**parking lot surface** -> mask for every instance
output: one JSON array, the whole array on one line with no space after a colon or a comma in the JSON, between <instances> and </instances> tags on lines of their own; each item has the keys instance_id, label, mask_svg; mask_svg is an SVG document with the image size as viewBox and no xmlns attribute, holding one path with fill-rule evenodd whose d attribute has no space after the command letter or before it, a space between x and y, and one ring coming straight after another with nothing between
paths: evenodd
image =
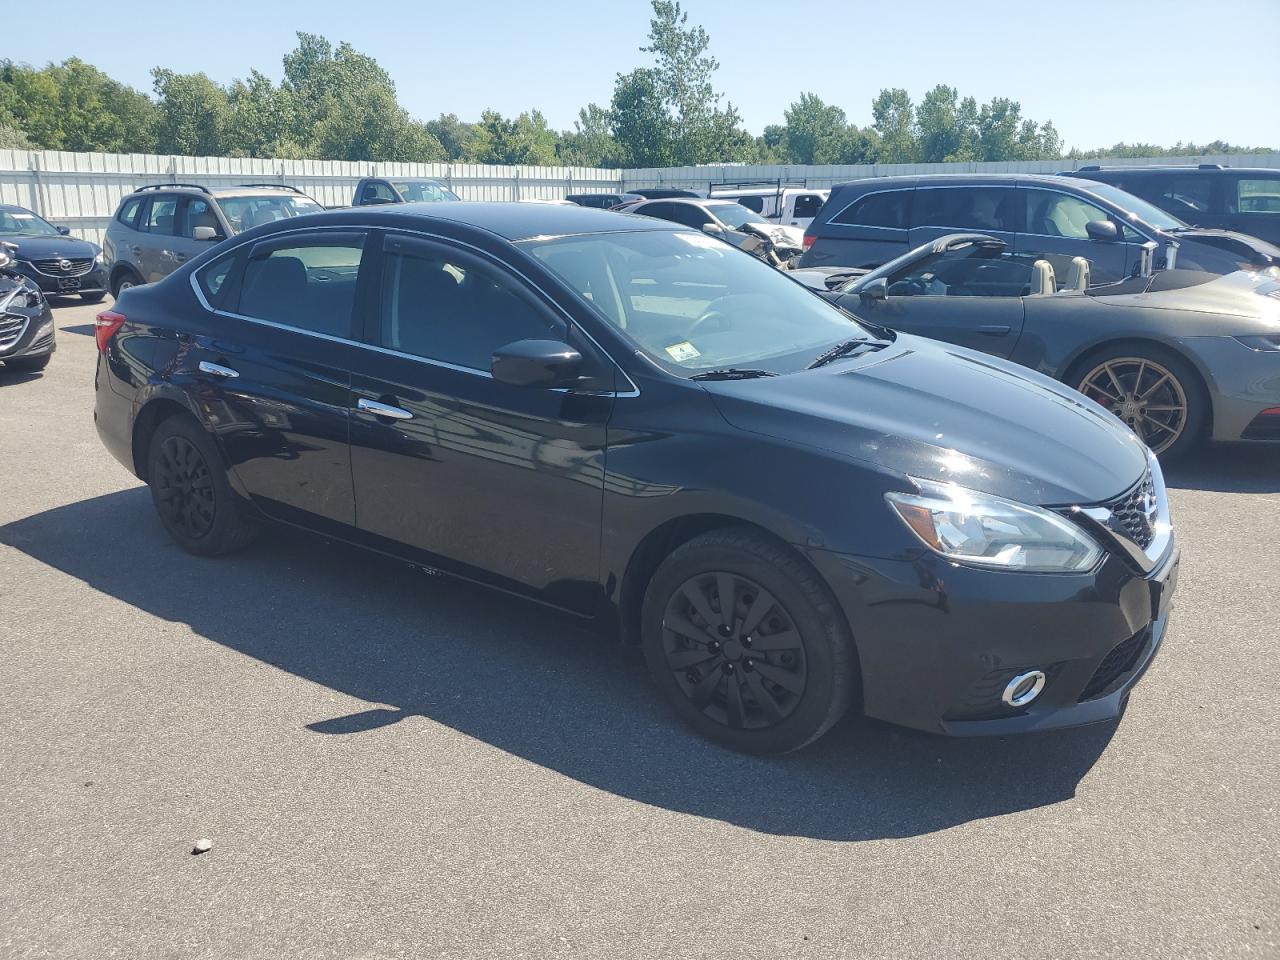
<instances>
[{"instance_id":1,"label":"parking lot surface","mask_svg":"<svg viewBox=\"0 0 1280 960\"><path fill-rule=\"evenodd\" d=\"M702 741L667 715L637 660L555 614L338 545L273 530L246 553L217 561L186 556L163 535L146 490L103 450L92 427L95 307L56 305L60 347L45 375L0 373L0 958L785 957L1274 957L1280 955L1280 655L1280 450L1214 447L1169 475L1184 559L1171 634L1120 723L1023 739L956 741L848 721L804 753L769 760L735 755Z\"/></svg>"}]
</instances>

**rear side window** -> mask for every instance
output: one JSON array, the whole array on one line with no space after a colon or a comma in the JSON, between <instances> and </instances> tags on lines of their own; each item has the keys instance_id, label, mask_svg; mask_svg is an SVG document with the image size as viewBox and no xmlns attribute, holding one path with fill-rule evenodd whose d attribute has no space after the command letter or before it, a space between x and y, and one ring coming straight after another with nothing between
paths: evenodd
<instances>
[{"instance_id":1,"label":"rear side window","mask_svg":"<svg viewBox=\"0 0 1280 960\"><path fill-rule=\"evenodd\" d=\"M820 195L800 195L795 198L793 211L793 215L797 218L811 218L816 217L824 201Z\"/></svg>"},{"instance_id":2,"label":"rear side window","mask_svg":"<svg viewBox=\"0 0 1280 960\"><path fill-rule=\"evenodd\" d=\"M160 235L177 235L177 197L155 197L151 201L145 217L145 221L141 229L148 232Z\"/></svg>"},{"instance_id":3,"label":"rear side window","mask_svg":"<svg viewBox=\"0 0 1280 960\"><path fill-rule=\"evenodd\" d=\"M317 238L313 242L301 241L295 246L276 246L264 250L262 244L255 250L245 267L237 312L243 315L325 335L350 338L356 286L362 254L363 238L345 234L341 239Z\"/></svg>"},{"instance_id":4,"label":"rear side window","mask_svg":"<svg viewBox=\"0 0 1280 960\"><path fill-rule=\"evenodd\" d=\"M132 228L136 228L139 210L142 204L142 198L133 198L125 202L122 206L117 216L118 221Z\"/></svg>"},{"instance_id":5,"label":"rear side window","mask_svg":"<svg viewBox=\"0 0 1280 960\"><path fill-rule=\"evenodd\" d=\"M830 222L840 224L906 229L908 221L911 193L908 189L883 192L867 195L851 204L833 218Z\"/></svg>"},{"instance_id":6,"label":"rear side window","mask_svg":"<svg viewBox=\"0 0 1280 960\"><path fill-rule=\"evenodd\" d=\"M978 230L1015 231L1019 229L1013 190L1009 188L991 187L945 187L929 188L921 187L916 190L912 220L913 226L927 226Z\"/></svg>"},{"instance_id":7,"label":"rear side window","mask_svg":"<svg viewBox=\"0 0 1280 960\"><path fill-rule=\"evenodd\" d=\"M226 288L226 282L236 261L239 250L235 250L224 255L199 270L196 274L196 282L209 304L216 309L220 306L223 292Z\"/></svg>"},{"instance_id":8,"label":"rear side window","mask_svg":"<svg viewBox=\"0 0 1280 960\"><path fill-rule=\"evenodd\" d=\"M1236 189L1234 198L1236 205L1231 212L1280 215L1280 178L1241 178L1236 183Z\"/></svg>"},{"instance_id":9,"label":"rear side window","mask_svg":"<svg viewBox=\"0 0 1280 960\"><path fill-rule=\"evenodd\" d=\"M737 202L743 206L757 213L762 213L764 209L764 198L759 196L748 196L737 198Z\"/></svg>"}]
</instances>

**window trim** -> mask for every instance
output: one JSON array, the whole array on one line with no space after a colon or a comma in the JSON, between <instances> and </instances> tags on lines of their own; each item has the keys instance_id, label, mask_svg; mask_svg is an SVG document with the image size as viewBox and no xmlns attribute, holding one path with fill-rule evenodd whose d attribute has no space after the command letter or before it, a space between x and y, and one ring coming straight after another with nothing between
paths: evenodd
<instances>
[{"instance_id":1,"label":"window trim","mask_svg":"<svg viewBox=\"0 0 1280 960\"><path fill-rule=\"evenodd\" d=\"M622 380L614 391L592 391L589 395L631 398L640 396L640 388L631 376L585 327L575 321L571 314L542 287L515 266L464 240L408 227L397 227L393 230L381 228L365 228L343 224L328 226L313 226L283 231L256 243L279 237L313 234L322 231L354 231L367 233L366 250L376 249L380 252L384 236L394 232L454 245L484 257L488 257L520 280L536 293L575 330L589 341ZM402 353L361 340L348 339L245 315L210 305L195 276L215 261L211 261L190 272L189 283L198 301L208 312L270 327L404 358L432 366L449 368L448 364L415 355ZM243 256L254 241L243 241L234 248L234 253ZM493 378L490 372L458 367L459 371ZM236 274L237 302L243 267L241 263ZM551 392L564 393L579 392L569 388L554 388ZM364 265L362 256L361 273L363 277Z\"/></svg>"}]
</instances>

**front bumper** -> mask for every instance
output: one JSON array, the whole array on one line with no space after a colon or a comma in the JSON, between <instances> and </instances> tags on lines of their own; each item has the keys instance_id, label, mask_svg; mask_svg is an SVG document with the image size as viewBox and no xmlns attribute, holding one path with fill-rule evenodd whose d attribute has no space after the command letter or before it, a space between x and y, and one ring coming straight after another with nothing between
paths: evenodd
<instances>
[{"instance_id":1,"label":"front bumper","mask_svg":"<svg viewBox=\"0 0 1280 960\"><path fill-rule=\"evenodd\" d=\"M16 312L0 315L0 361L38 357L53 353L56 349L56 331L52 313L46 304L38 310Z\"/></svg>"},{"instance_id":2,"label":"front bumper","mask_svg":"<svg viewBox=\"0 0 1280 960\"><path fill-rule=\"evenodd\" d=\"M927 554L909 562L854 557L811 548L808 555L831 586L849 621L861 663L865 714L888 722L944 735L1002 735L1052 730L1118 718L1131 691L1159 651L1167 629L1180 555L1176 542L1171 542L1155 571L1144 577L1118 556L1110 555L1092 573L1076 575L1026 574L978 570ZM1042 694L1021 710L1004 704L1000 696L1010 679L1028 670L1043 670L1047 678Z\"/></svg>"},{"instance_id":3,"label":"front bumper","mask_svg":"<svg viewBox=\"0 0 1280 960\"><path fill-rule=\"evenodd\" d=\"M52 296L71 296L79 294L98 294L107 292L107 274L104 264L95 264L88 272L77 275L62 275L43 273L28 261L15 261L11 267L33 281L44 294Z\"/></svg>"},{"instance_id":4,"label":"front bumper","mask_svg":"<svg viewBox=\"0 0 1280 960\"><path fill-rule=\"evenodd\" d=\"M1188 353L1198 359L1210 385L1213 416L1212 439L1227 441L1280 441L1280 432L1270 422L1280 420L1278 416L1262 417L1263 411L1280 407L1280 353L1253 350L1231 337L1189 337L1182 340Z\"/></svg>"}]
</instances>

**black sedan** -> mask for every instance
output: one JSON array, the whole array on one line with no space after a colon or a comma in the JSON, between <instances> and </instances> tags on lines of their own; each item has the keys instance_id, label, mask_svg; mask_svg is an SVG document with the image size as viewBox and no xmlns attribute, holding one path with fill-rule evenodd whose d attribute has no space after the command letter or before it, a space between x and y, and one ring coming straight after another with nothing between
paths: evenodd
<instances>
[{"instance_id":1,"label":"black sedan","mask_svg":"<svg viewBox=\"0 0 1280 960\"><path fill-rule=\"evenodd\" d=\"M48 364L56 347L56 335L54 321L48 303L36 285L27 277L13 269L11 246L0 240L0 362L5 370L28 372L43 370Z\"/></svg>"},{"instance_id":2,"label":"black sedan","mask_svg":"<svg viewBox=\"0 0 1280 960\"><path fill-rule=\"evenodd\" d=\"M1091 286L1087 261L1012 253L1001 240L982 234L951 234L924 245L879 268L847 277L842 271L798 270L791 275L856 315L899 330L935 338L1011 359L1062 381L1094 399L1130 425L1152 449L1167 459L1187 454L1201 439L1250 442L1280 442L1280 281L1269 271L1238 271L1225 275L1182 269L1150 271L1120 282Z\"/></svg>"},{"instance_id":3,"label":"black sedan","mask_svg":"<svg viewBox=\"0 0 1280 960\"><path fill-rule=\"evenodd\" d=\"M8 244L13 261L12 268L28 277L47 295L78 295L90 304L101 301L106 296L106 277L101 248L96 244L70 236L67 227L56 227L26 208L0 203L0 240Z\"/></svg>"},{"instance_id":4,"label":"black sedan","mask_svg":"<svg viewBox=\"0 0 1280 960\"><path fill-rule=\"evenodd\" d=\"M298 526L564 609L642 646L654 681L684 720L724 745L755 752L793 750L821 736L849 707L900 724L948 734L1010 734L1114 719L1164 638L1179 559L1159 466L1146 447L1103 408L1045 377L976 353L858 323L778 272L705 234L660 221L568 206L471 203L336 210L251 229L153 285L131 289L97 319L96 427L110 452L148 484L163 526L183 549L210 556L244 546L266 521Z\"/></svg>"}]
</instances>

